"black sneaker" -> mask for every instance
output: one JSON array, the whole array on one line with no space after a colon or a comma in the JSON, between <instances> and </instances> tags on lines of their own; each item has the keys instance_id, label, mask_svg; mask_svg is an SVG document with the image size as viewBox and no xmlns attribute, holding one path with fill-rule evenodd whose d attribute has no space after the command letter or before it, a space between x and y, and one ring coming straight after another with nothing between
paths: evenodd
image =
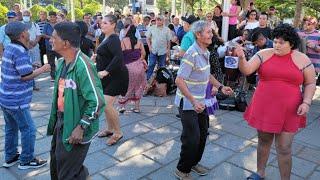
<instances>
[{"instance_id":1,"label":"black sneaker","mask_svg":"<svg viewBox=\"0 0 320 180\"><path fill-rule=\"evenodd\" d=\"M21 163L19 164L18 169L19 169L23 170L32 168L33 169L39 168L45 166L47 164L47 160L43 160L38 158L35 158L28 163L23 163L25 164Z\"/></svg>"},{"instance_id":2,"label":"black sneaker","mask_svg":"<svg viewBox=\"0 0 320 180\"><path fill-rule=\"evenodd\" d=\"M19 158L20 154L18 152L11 160L5 162L5 164L4 162L2 166L6 168L8 168L16 164L19 160Z\"/></svg>"}]
</instances>

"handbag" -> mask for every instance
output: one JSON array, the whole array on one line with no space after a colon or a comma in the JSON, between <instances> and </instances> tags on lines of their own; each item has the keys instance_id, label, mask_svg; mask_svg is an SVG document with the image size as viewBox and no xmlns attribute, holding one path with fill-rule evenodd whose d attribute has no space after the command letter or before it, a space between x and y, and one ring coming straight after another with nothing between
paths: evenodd
<instances>
[{"instance_id":1,"label":"handbag","mask_svg":"<svg viewBox=\"0 0 320 180\"><path fill-rule=\"evenodd\" d=\"M248 103L247 105L246 96L246 92L242 90L242 87L239 91L238 89L238 92L235 93L235 107L237 111L244 112L246 110Z\"/></svg>"}]
</instances>

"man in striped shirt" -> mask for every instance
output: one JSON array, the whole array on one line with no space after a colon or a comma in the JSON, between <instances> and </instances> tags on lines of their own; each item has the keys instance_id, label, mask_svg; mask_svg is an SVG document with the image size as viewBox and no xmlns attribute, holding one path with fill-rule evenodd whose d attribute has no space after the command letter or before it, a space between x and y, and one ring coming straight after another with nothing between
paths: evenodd
<instances>
[{"instance_id":1,"label":"man in striped shirt","mask_svg":"<svg viewBox=\"0 0 320 180\"><path fill-rule=\"evenodd\" d=\"M176 93L175 104L180 108L181 116L181 120L183 128L181 138L182 143L180 157L175 174L178 179L192 179L190 173L191 170L202 176L207 174L208 170L199 164L205 147L208 131L209 117L207 112L205 111L206 105L205 106L206 89L209 82L213 85L212 92L217 89L221 90L225 94L231 95L233 92L230 87L225 87L213 77L210 73L209 52L207 48L212 42L212 38L213 36L211 26L208 22L202 21L198 21L192 24L192 31L195 35L196 41L186 52L181 62L180 68L177 75L176 82L178 89Z\"/></svg>"},{"instance_id":2,"label":"man in striped shirt","mask_svg":"<svg viewBox=\"0 0 320 180\"><path fill-rule=\"evenodd\" d=\"M307 50L306 55L309 57L313 64L317 73L319 74L320 72L320 32L316 30L317 24L317 19L314 17L307 17L305 23L305 30L298 33L301 38L305 39L307 43L306 42ZM318 77L317 84L318 86L320 83L320 77Z\"/></svg>"},{"instance_id":3,"label":"man in striped shirt","mask_svg":"<svg viewBox=\"0 0 320 180\"><path fill-rule=\"evenodd\" d=\"M16 22L11 22L6 25L5 30L6 35L10 38L11 43L5 48L1 66L0 100L0 105L4 115L5 125L5 160L4 167L9 167L15 165L20 159L19 169L39 168L45 165L46 161L34 157L34 150L36 130L35 126L30 114L30 103L32 98L33 80L34 78L43 73L50 70L50 65L45 65L40 68L33 71L27 47L29 43L29 33L26 25L21 22L15 21ZM22 150L21 154L17 151L18 143L18 129L21 133L21 140Z\"/></svg>"}]
</instances>

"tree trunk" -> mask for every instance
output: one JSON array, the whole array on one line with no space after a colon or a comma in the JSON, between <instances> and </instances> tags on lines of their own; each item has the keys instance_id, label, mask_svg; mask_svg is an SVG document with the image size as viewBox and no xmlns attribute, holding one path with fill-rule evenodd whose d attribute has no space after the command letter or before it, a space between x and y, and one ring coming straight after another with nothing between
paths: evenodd
<instances>
[{"instance_id":1,"label":"tree trunk","mask_svg":"<svg viewBox=\"0 0 320 180\"><path fill-rule=\"evenodd\" d=\"M83 9L83 0L79 0L80 2L80 8Z\"/></svg>"},{"instance_id":2,"label":"tree trunk","mask_svg":"<svg viewBox=\"0 0 320 180\"><path fill-rule=\"evenodd\" d=\"M297 0L296 3L295 14L293 23L294 27L298 28L296 27L298 27L301 20L302 12L302 7L304 0Z\"/></svg>"}]
</instances>

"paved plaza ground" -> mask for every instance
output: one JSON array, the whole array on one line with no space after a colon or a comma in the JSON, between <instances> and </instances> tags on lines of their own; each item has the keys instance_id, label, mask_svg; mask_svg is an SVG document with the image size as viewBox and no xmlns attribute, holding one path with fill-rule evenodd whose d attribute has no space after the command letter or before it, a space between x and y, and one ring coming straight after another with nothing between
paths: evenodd
<instances>
[{"instance_id":1,"label":"paved plaza ground","mask_svg":"<svg viewBox=\"0 0 320 180\"><path fill-rule=\"evenodd\" d=\"M130 180L135 179L156 179L166 180L175 179L172 173L176 166L179 157L181 126L180 120L175 117L177 110L173 104L174 96L162 97L147 96L142 99L141 106L142 112L138 114L128 111L120 116L120 121L124 136L123 140L117 145L110 147L106 145L106 139L95 139L91 145L85 163L89 170L93 180L108 179ZM242 113L234 111L227 111L219 110L216 115L210 118L210 133L201 163L210 169L209 175L202 177L192 174L195 179L210 179L232 180L245 179L251 172L256 170L256 157L257 135L256 131L248 126L242 117ZM318 89L308 117L308 126L297 133L293 145L293 157L292 180L305 179L320 180L320 125L319 121L320 113L320 89ZM41 90L34 93L31 108L31 113L37 128L35 155L49 160L51 137L46 136L46 129L51 108L53 84L49 82L50 77L46 74L37 79L37 83ZM0 167L0 180L27 179L45 180L50 179L49 165L36 170L18 170L17 165L7 169ZM275 180L280 179L279 175L275 149L273 145L269 160L266 179ZM0 163L2 164L4 160L4 121L1 111L0 122ZM100 119L100 129L105 128L104 115Z\"/></svg>"}]
</instances>

